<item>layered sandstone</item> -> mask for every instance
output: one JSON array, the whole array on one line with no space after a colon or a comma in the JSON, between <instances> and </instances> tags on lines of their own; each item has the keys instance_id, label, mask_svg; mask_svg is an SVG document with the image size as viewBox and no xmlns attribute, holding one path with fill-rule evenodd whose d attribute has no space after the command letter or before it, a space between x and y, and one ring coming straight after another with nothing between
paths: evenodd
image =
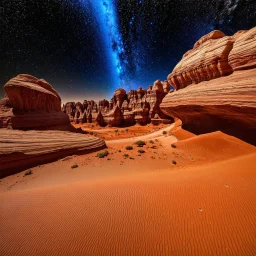
<instances>
[{"instance_id":1,"label":"layered sandstone","mask_svg":"<svg viewBox=\"0 0 256 256\"><path fill-rule=\"evenodd\" d=\"M226 133L233 135L253 144L256 144L256 115L256 70L255 66L256 52L256 27L248 31L241 31L237 33L232 37L223 37L215 39L207 36L208 42L205 38L195 45L195 48L186 54L168 78L173 81L178 81L175 85L178 90L166 96L163 100L160 106L163 112L175 118L181 119L184 128L194 133L198 134L220 130ZM202 66L202 64L210 63L208 56L212 52L222 52L232 40L234 45L228 55L222 55L228 62L229 63L225 70L230 70L230 66L233 73L227 76L218 78L207 76L211 73L200 72L205 68L210 66ZM200 73L200 79L194 81L182 78L191 77L192 74L199 74L192 71L191 66ZM212 45L219 46L213 51ZM217 69L220 75L222 71L217 67ZM197 57L202 56L201 62ZM225 45L220 43L226 41ZM184 74L190 74L189 76L184 76ZM199 84L193 84L189 85L191 82ZM181 74L182 79L178 78ZM216 56L212 53L211 56ZM206 75L203 78L202 74Z\"/></svg>"},{"instance_id":2,"label":"layered sandstone","mask_svg":"<svg viewBox=\"0 0 256 256\"><path fill-rule=\"evenodd\" d=\"M61 111L61 100L58 94L49 83L42 79L38 79L29 75L22 74L8 81L4 86L7 96L1 101L0 114L0 127L9 127L15 129L62 129L66 130L70 128L69 120L68 116Z\"/></svg>"},{"instance_id":3,"label":"layered sandstone","mask_svg":"<svg viewBox=\"0 0 256 256\"><path fill-rule=\"evenodd\" d=\"M105 142L100 138L85 136L85 135L76 133L59 131L23 131L6 129L2 129L0 135L0 163L1 169L0 174L0 178L10 175L17 172L40 164L44 164L64 157L76 154L83 154L101 149L105 147Z\"/></svg>"},{"instance_id":4,"label":"layered sandstone","mask_svg":"<svg viewBox=\"0 0 256 256\"><path fill-rule=\"evenodd\" d=\"M235 34L234 37L238 37L234 43L233 48L230 53L229 58L229 63L231 67L232 67L234 71L244 69L255 68L256 66L256 27L252 29L246 32L247 31L240 31Z\"/></svg>"},{"instance_id":5,"label":"layered sandstone","mask_svg":"<svg viewBox=\"0 0 256 256\"><path fill-rule=\"evenodd\" d=\"M84 102L83 103L79 102L75 103L76 102L69 102L63 105L62 110L62 111L68 115L70 122L81 123L88 123L95 122L99 112L99 106L92 100L84 100ZM100 102L100 104L105 104L102 102ZM103 106L100 106L100 110L102 107Z\"/></svg>"},{"instance_id":6,"label":"layered sandstone","mask_svg":"<svg viewBox=\"0 0 256 256\"><path fill-rule=\"evenodd\" d=\"M93 101L82 104L78 102L74 106L76 109L74 116L70 115L70 102L63 106L63 111L69 115L71 122L80 123L88 123L96 121L101 126L128 126L136 124L145 125L151 122L156 125L162 123L171 123L171 118L163 113L159 107L162 100L166 94L172 92L170 85L167 81L162 82L158 80L154 82L153 86L149 86L147 90L140 87L136 90L130 90L128 93L122 88L117 89L110 101L104 100L99 101L98 105ZM86 114L88 118L85 118Z\"/></svg>"},{"instance_id":7,"label":"layered sandstone","mask_svg":"<svg viewBox=\"0 0 256 256\"><path fill-rule=\"evenodd\" d=\"M255 45L256 37L256 27L248 31L239 31L232 36L226 36L221 31L215 30L204 36L196 42L193 48L184 54L182 59L176 66L173 71L168 77L168 81L178 90L192 84L196 84L203 81L207 81L231 74L236 70L256 67L256 49Z\"/></svg>"},{"instance_id":8,"label":"layered sandstone","mask_svg":"<svg viewBox=\"0 0 256 256\"><path fill-rule=\"evenodd\" d=\"M220 77L226 75L232 74L232 69L228 62L228 56L233 46L234 40L232 37L225 36L222 32L218 31L213 31L207 35L203 37L197 42L195 44L193 49L184 54L182 60L177 64L172 73L168 76L168 80L170 84L174 85L177 90L185 87L193 83L197 84L198 83Z\"/></svg>"}]
</instances>

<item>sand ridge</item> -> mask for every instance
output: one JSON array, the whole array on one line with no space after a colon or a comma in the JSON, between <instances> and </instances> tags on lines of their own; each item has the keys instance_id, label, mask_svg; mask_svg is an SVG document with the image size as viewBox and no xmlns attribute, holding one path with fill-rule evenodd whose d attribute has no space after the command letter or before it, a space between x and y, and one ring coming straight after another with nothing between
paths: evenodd
<instances>
[{"instance_id":1,"label":"sand ridge","mask_svg":"<svg viewBox=\"0 0 256 256\"><path fill-rule=\"evenodd\" d=\"M218 163L192 171L184 169L181 173L175 172L167 173L151 174L128 178L100 181L83 184L63 185L41 189L41 188L0 194L3 207L1 213L1 228L0 255L7 255L172 255L254 255L256 251L256 236L253 224L256 220L255 201L255 179L253 163L244 170L244 164L255 161L256 154L252 154L228 161L219 168Z\"/></svg>"},{"instance_id":2,"label":"sand ridge","mask_svg":"<svg viewBox=\"0 0 256 256\"><path fill-rule=\"evenodd\" d=\"M33 174L23 177L23 172L0 180L0 202L1 207L0 218L0 255L160 255L256 255L256 235L254 225L256 221L255 193L256 185L255 166L256 154L255 147L231 136L218 132L198 136L194 136L178 141L174 135L176 131L183 132L179 126L163 127L168 132L164 135L161 130L143 137L107 141L109 155L101 160L93 153L65 158L55 162L32 168ZM134 141L145 138L146 145L142 148L146 152L140 155ZM128 145L132 145L134 149L129 151L124 148ZM78 168L72 170L71 165L78 163ZM177 165L171 163L175 158ZM123 155L129 153L129 158Z\"/></svg>"}]
</instances>

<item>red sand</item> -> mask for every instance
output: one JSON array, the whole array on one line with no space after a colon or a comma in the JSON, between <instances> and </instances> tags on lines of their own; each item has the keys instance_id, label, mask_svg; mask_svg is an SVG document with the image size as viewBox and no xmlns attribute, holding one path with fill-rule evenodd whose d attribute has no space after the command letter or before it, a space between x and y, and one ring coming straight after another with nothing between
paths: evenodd
<instances>
[{"instance_id":1,"label":"red sand","mask_svg":"<svg viewBox=\"0 0 256 256\"><path fill-rule=\"evenodd\" d=\"M169 146L177 141L174 136L164 135L160 132L144 137L147 144L143 148L146 152L139 157L133 138L120 141L107 142L110 154L107 158L101 159L96 158L94 153L81 156L75 156L65 161L60 161L34 168L32 175L23 177L23 172L0 180L0 212L0 255L160 255L256 255L256 205L255 201L256 187L255 163L256 159L255 147L219 132L190 138L176 143L177 149ZM134 149L130 151L125 150L125 145L133 145ZM159 139L152 144L148 141L155 136ZM77 169L70 168L73 163L79 164ZM124 158L126 152L134 159ZM177 165L172 165L172 160L177 160Z\"/></svg>"}]
</instances>

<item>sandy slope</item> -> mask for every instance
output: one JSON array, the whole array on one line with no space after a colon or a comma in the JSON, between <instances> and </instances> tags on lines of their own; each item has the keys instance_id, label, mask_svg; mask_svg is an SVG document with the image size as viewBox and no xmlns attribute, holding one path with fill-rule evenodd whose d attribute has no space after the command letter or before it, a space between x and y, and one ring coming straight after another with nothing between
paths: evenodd
<instances>
[{"instance_id":1,"label":"sandy slope","mask_svg":"<svg viewBox=\"0 0 256 256\"><path fill-rule=\"evenodd\" d=\"M169 146L177 140L174 136L164 135L158 132L154 135L159 138L152 144L148 141L153 137L146 137L147 146L142 147L146 152L139 157L136 146L132 151L126 151L125 146L133 143L133 139L107 142L110 160L96 158L95 153L82 156L75 156L64 161L60 161L34 168L32 175L23 177L23 173L1 179L0 186L0 255L145 255L256 255L256 207L255 203L256 185L255 165L256 155L255 147L220 132L193 137L177 142L175 148ZM70 169L73 163L78 163L78 169ZM127 153L135 159L125 158L123 153ZM173 159L177 160L177 165L172 164Z\"/></svg>"}]
</instances>

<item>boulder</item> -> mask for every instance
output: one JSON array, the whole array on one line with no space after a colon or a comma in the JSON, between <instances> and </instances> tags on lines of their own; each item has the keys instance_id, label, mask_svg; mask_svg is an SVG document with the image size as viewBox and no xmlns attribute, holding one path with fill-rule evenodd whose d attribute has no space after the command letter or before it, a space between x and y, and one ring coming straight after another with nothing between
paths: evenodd
<instances>
[{"instance_id":1,"label":"boulder","mask_svg":"<svg viewBox=\"0 0 256 256\"><path fill-rule=\"evenodd\" d=\"M1 102L2 106L0 110L0 123L1 127L9 127L13 129L53 129L68 130L72 129L70 125L69 119L67 114L61 111L61 100L58 94L49 83L42 79L38 79L30 75L22 74L8 81L4 87L7 95Z\"/></svg>"}]
</instances>

